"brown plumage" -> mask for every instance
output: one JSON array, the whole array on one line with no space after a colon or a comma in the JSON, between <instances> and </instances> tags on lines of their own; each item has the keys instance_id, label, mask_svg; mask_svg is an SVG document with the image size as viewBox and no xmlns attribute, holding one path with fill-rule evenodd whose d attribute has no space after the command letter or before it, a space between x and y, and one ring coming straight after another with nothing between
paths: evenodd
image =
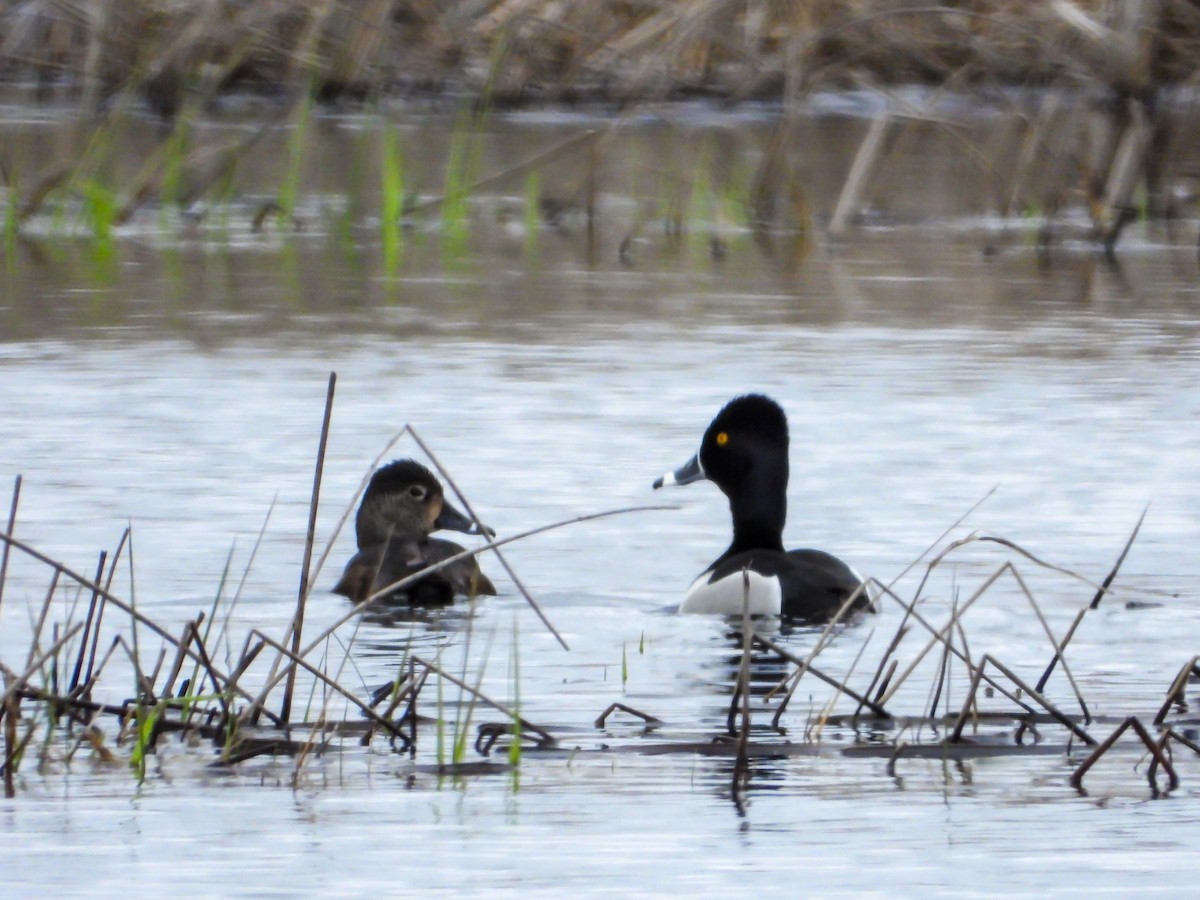
<instances>
[{"instance_id":1,"label":"brown plumage","mask_svg":"<svg viewBox=\"0 0 1200 900\"><path fill-rule=\"evenodd\" d=\"M356 533L359 550L348 563L334 590L358 603L391 584L464 551L454 542L428 537L434 530L449 529L471 534L492 534L446 502L441 484L426 467L407 458L390 463L372 474L356 516ZM455 596L492 596L497 592L474 557L467 557L429 574L395 592L387 598L418 605L451 603Z\"/></svg>"}]
</instances>

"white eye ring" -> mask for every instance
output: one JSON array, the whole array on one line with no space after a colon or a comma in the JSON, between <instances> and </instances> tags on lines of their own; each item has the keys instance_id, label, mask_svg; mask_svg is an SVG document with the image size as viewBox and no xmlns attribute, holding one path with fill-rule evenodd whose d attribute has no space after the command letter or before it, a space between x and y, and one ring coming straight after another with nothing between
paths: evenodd
<instances>
[{"instance_id":1,"label":"white eye ring","mask_svg":"<svg viewBox=\"0 0 1200 900\"><path fill-rule=\"evenodd\" d=\"M409 488L408 492L410 496L417 500L423 500L427 496L427 492L426 488L420 485L413 485Z\"/></svg>"}]
</instances>

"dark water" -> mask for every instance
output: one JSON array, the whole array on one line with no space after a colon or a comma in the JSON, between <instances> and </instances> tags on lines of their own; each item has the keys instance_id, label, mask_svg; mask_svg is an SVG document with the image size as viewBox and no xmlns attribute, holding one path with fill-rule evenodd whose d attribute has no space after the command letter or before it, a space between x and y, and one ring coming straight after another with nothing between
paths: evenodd
<instances>
[{"instance_id":1,"label":"dark water","mask_svg":"<svg viewBox=\"0 0 1200 900\"><path fill-rule=\"evenodd\" d=\"M378 122L372 117L327 117L312 132L300 235L251 233L252 191L269 166L242 172L242 198L224 224L164 222L151 210L120 229L107 259L44 219L6 256L0 318L0 477L25 476L17 535L82 572L132 524L137 606L173 631L212 603L228 556L241 592L220 647L235 657L250 626L281 635L293 611L327 375L339 373L317 540L333 547L316 583L328 589L353 546L350 534L331 536L371 461L404 424L414 425L490 525L506 535L589 512L667 501L679 508L595 520L515 543L506 555L572 649L564 653L491 558L483 563L501 590L471 615L462 606L398 624L368 617L317 654L360 692L395 675L404 648L434 658L560 736L564 752L525 754L517 773L439 779L433 736L423 737L416 767L378 741L305 761L253 761L228 774L207 768L207 749L164 744L144 785L87 753L20 768L17 798L0 805L5 880L15 892L101 893L152 880L218 893L510 892L794 894L798 890L971 894L1191 888L1198 873L1191 847L1200 761L1177 752L1183 786L1167 801L1151 802L1136 744L1094 769L1083 797L1066 784L1081 754L952 761L847 757L850 728L815 725L832 692L805 680L774 741L814 739L817 753L757 761L743 818L729 798L730 761L689 752L641 753L654 745L706 740L723 730L736 654L725 622L664 612L728 540L724 499L708 484L655 495L650 480L691 453L715 409L736 392L766 390L788 409L793 436L787 543L827 548L911 598L928 548L972 535L1000 535L1094 584L1108 572L1147 504L1146 521L1110 597L1076 634L1067 662L1095 714L1152 719L1173 676L1197 651L1200 300L1193 220L1173 232L1135 225L1112 267L1069 238L1041 260L1030 236L968 208L969 184L902 178L889 220L838 241L778 237L766 248L733 222L720 227L726 253L714 260L705 218L675 241L651 217L622 263L617 248L695 137L735 130L734 159L754 153L762 120L698 117L682 134L653 118L629 124L610 153L598 236L570 215L561 230L524 228L521 180L475 197L467 250L450 259L431 229L415 229L389 275L368 200L348 238L332 224L348 201L339 168ZM955 550L926 587L926 616L939 624L1006 560L1014 561L1058 637L1095 588L989 544ZM962 620L973 656L990 653L1034 681L1053 651L1024 594L1005 577ZM20 664L49 573L16 558L0 609L0 661ZM893 603L880 616L840 634L818 664L863 688L901 619ZM496 120L484 172L593 123L542 114ZM5 138L25 163L68 142L60 115L10 116ZM862 122L815 119L812 169L844 170ZM452 116L402 121L415 164L444 155ZM920 716L929 704L933 657L891 701L900 713ZM667 723L651 736L620 714L598 731L592 721L614 700L645 710ZM310 635L345 612L343 600L318 590L308 608ZM956 157L949 143L913 142L900 171ZM837 183L812 176L816 215L828 212ZM578 174L547 167L541 187L551 193ZM940 708L958 709L966 681L960 670ZM805 655L816 634L803 630L781 638ZM326 699L305 685L302 710L311 718ZM1054 702L1073 707L1065 678L1049 685ZM132 130L130 170L152 125ZM924 644L915 634L900 654L905 665ZM53 615L65 622L73 596L62 594ZM445 686L442 702L457 711L459 690ZM942 534L995 488L963 525ZM328 715L355 717L331 698ZM503 717L476 709L471 724ZM390 455L418 453L407 438ZM129 692L114 674L113 699Z\"/></svg>"}]
</instances>

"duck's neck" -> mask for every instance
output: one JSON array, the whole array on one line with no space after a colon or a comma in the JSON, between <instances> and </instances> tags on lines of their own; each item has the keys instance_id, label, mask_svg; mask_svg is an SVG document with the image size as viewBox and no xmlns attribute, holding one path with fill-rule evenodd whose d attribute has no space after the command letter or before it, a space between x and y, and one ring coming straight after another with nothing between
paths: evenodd
<instances>
[{"instance_id":1,"label":"duck's neck","mask_svg":"<svg viewBox=\"0 0 1200 900\"><path fill-rule=\"evenodd\" d=\"M747 477L740 490L730 493L730 509L733 522L733 541L725 556L750 550L761 549L783 551L782 535L786 519L786 492L787 470L785 462L782 470L752 472Z\"/></svg>"}]
</instances>

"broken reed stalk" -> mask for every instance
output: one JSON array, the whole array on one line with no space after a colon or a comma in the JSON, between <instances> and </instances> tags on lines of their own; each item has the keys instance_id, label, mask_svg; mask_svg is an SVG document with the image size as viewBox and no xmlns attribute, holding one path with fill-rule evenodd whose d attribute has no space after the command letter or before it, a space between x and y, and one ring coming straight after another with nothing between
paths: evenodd
<instances>
[{"instance_id":1,"label":"broken reed stalk","mask_svg":"<svg viewBox=\"0 0 1200 900\"><path fill-rule=\"evenodd\" d=\"M1046 684L1087 611L1096 609L1102 599L1108 592L1138 534L1150 507L1147 504L1112 568L1097 590L1089 605L1080 610L1068 630L1051 661L1037 683L1038 690L1044 690Z\"/></svg>"},{"instance_id":2,"label":"broken reed stalk","mask_svg":"<svg viewBox=\"0 0 1200 900\"><path fill-rule=\"evenodd\" d=\"M117 648L121 639L120 635L115 635L109 645L98 666L94 667L96 646L93 641L92 657L89 661L87 672L79 687L78 695L88 697L101 676L110 658Z\"/></svg>"},{"instance_id":3,"label":"broken reed stalk","mask_svg":"<svg viewBox=\"0 0 1200 900\"><path fill-rule=\"evenodd\" d=\"M604 728L608 718L614 711L623 711L643 720L648 729L657 727L663 724L661 719L620 702L614 702L607 707L593 723L596 728Z\"/></svg>"},{"instance_id":4,"label":"broken reed stalk","mask_svg":"<svg viewBox=\"0 0 1200 900\"><path fill-rule=\"evenodd\" d=\"M936 719L937 707L940 702L942 692L948 683L949 671L949 663L951 655L950 647L953 643L953 638L948 635L948 640L943 643L942 653L938 668L938 673L933 686L931 699L929 703L927 717L931 722ZM961 623L956 614L957 601L956 599L951 609L951 616L953 621ZM961 625L959 624L958 632L962 633ZM949 696L946 701L949 705Z\"/></svg>"},{"instance_id":5,"label":"broken reed stalk","mask_svg":"<svg viewBox=\"0 0 1200 900\"><path fill-rule=\"evenodd\" d=\"M929 544L898 574L886 585L876 579L875 583L882 591L899 601L892 589L951 533L988 500L999 489L997 484L990 489L964 512ZM907 605L900 601L906 610L889 647L880 661L866 694L878 683L883 676L884 669L905 634L906 624L911 614L908 610L915 609L916 602L933 571L949 550L940 554L926 567L926 571L918 587L911 605ZM892 671L896 666L893 660Z\"/></svg>"},{"instance_id":6,"label":"broken reed stalk","mask_svg":"<svg viewBox=\"0 0 1200 900\"><path fill-rule=\"evenodd\" d=\"M338 618L296 654L296 658L304 658L340 627L382 599L432 573L493 548L506 545L532 536L583 522L627 513L679 509L671 505L648 505L620 508L579 516L530 529L509 537L492 541L477 548L463 551L448 557L419 571L381 588ZM286 675L286 669L284 674L276 673L267 679L259 695L253 699L249 707L242 713L243 717L257 715L269 694ZM295 664L289 662L287 669Z\"/></svg>"},{"instance_id":7,"label":"broken reed stalk","mask_svg":"<svg viewBox=\"0 0 1200 900\"><path fill-rule=\"evenodd\" d=\"M3 694L0 698L0 706L6 703L10 697L24 689L28 682L43 666L46 662L58 653L60 649L83 628L83 623L75 623L53 642L48 649L38 656L26 667L26 671L21 675L11 679L7 679Z\"/></svg>"},{"instance_id":8,"label":"broken reed stalk","mask_svg":"<svg viewBox=\"0 0 1200 900\"><path fill-rule=\"evenodd\" d=\"M200 663L212 684L214 693L222 709L223 716L227 718L229 713L227 695L228 679L224 679L224 686L215 671L199 628L199 621L190 623L190 641L195 644L200 659ZM191 685L191 691L194 695L202 693L202 688L198 691L196 685ZM286 724L287 719L280 717Z\"/></svg>"},{"instance_id":9,"label":"broken reed stalk","mask_svg":"<svg viewBox=\"0 0 1200 900\"><path fill-rule=\"evenodd\" d=\"M306 601L309 591L309 569L311 562L324 461L328 440L337 375L332 371L329 376L324 414L313 478L309 516L296 610L291 628L291 657L297 655L300 649ZM289 668L280 716L285 723L289 721L295 683L296 667Z\"/></svg>"},{"instance_id":10,"label":"broken reed stalk","mask_svg":"<svg viewBox=\"0 0 1200 900\"><path fill-rule=\"evenodd\" d=\"M64 564L53 559L10 533L0 533L0 541L12 546L29 556L49 566L57 572L67 576L78 585L84 589L96 592L123 612L129 614L146 627L173 645L178 645L179 641L161 626L146 616L140 613L116 595L104 589L96 582L80 574Z\"/></svg>"},{"instance_id":11,"label":"broken reed stalk","mask_svg":"<svg viewBox=\"0 0 1200 900\"><path fill-rule=\"evenodd\" d=\"M1155 765L1161 765L1168 775L1169 781L1168 791L1176 789L1179 784L1178 776L1169 760L1165 756L1162 745L1151 736L1145 727L1134 715L1126 718L1108 738L1097 746L1089 757L1081 763L1072 775L1069 782L1072 787L1079 791L1083 791L1083 778L1087 772L1113 745L1126 730L1132 728L1153 758L1155 764L1148 768L1148 777L1151 788L1157 791L1155 780L1156 770Z\"/></svg>"},{"instance_id":12,"label":"broken reed stalk","mask_svg":"<svg viewBox=\"0 0 1200 900\"><path fill-rule=\"evenodd\" d=\"M1064 672L1079 704L1085 723L1090 723L1091 719L1090 713L1084 698L1065 659L1062 649L1062 645L1056 640L1050 627L1033 595L1020 575L1019 571L1014 567L1013 574L1020 588L1026 597L1034 611L1054 651L1057 658L1061 660ZM1043 687L1039 684L1037 690L1042 691Z\"/></svg>"},{"instance_id":13,"label":"broken reed stalk","mask_svg":"<svg viewBox=\"0 0 1200 900\"><path fill-rule=\"evenodd\" d=\"M508 707L492 699L477 689L472 687L465 682L448 673L434 663L413 655L412 659L416 665L422 666L475 697L479 700L495 709L513 721L519 723L523 732L528 731L536 733L541 739L539 743L545 746L555 746L557 741L548 731L530 722Z\"/></svg>"},{"instance_id":14,"label":"broken reed stalk","mask_svg":"<svg viewBox=\"0 0 1200 900\"><path fill-rule=\"evenodd\" d=\"M961 629L961 617L967 606L958 609L957 614L940 632L915 609L915 601L910 603L901 599L888 588L884 587L885 592L906 610L906 617L914 620L934 636L921 652L916 660L902 674L900 681L894 681L898 660L892 660L885 678L881 682L875 698L875 703L881 703L891 698L894 691L893 682L897 688L938 641L945 643L948 639L944 632L948 632L952 626ZM997 681L988 676L984 676L987 683L1008 699L1032 712L1019 698ZM974 671L975 667L962 651L957 648L950 642L950 651L967 665L969 671ZM1003 565L980 590L985 590L1003 570ZM969 599L968 606L975 601Z\"/></svg>"},{"instance_id":15,"label":"broken reed stalk","mask_svg":"<svg viewBox=\"0 0 1200 900\"><path fill-rule=\"evenodd\" d=\"M17 735L17 721L19 714L19 702L17 698L10 696L0 707L0 713L3 717L4 723L4 742L5 750L2 768L4 775L4 795L7 800L16 797L14 770L14 762L20 750Z\"/></svg>"},{"instance_id":16,"label":"broken reed stalk","mask_svg":"<svg viewBox=\"0 0 1200 900\"><path fill-rule=\"evenodd\" d=\"M257 629L253 629L251 634L264 644L271 647L298 667L302 667L311 674L347 700L362 712L364 716L389 733L405 741L406 737L395 723L385 718L317 667L296 655L282 644L267 636ZM290 723L284 722L285 727Z\"/></svg>"},{"instance_id":17,"label":"broken reed stalk","mask_svg":"<svg viewBox=\"0 0 1200 900\"><path fill-rule=\"evenodd\" d=\"M889 592L903 606L911 611L911 616L928 629L932 636L923 648L897 678L893 679L881 702L886 703L904 683L924 658L938 643L951 644L951 652L959 653L947 636L954 625L999 578L1007 570L1011 567L1011 563L1005 562L987 578L984 582L966 601L961 607L956 609L948 622L940 629L936 629L915 611L915 604L907 604L902 600Z\"/></svg>"},{"instance_id":18,"label":"broken reed stalk","mask_svg":"<svg viewBox=\"0 0 1200 900\"><path fill-rule=\"evenodd\" d=\"M980 661L979 668L989 663L998 670L1010 681L1021 690L1034 699L1045 711L1089 746L1094 746L1097 742L1080 726L1063 713L1042 694L1017 676L1014 672L994 657L988 654L984 654Z\"/></svg>"},{"instance_id":19,"label":"broken reed stalk","mask_svg":"<svg viewBox=\"0 0 1200 900\"><path fill-rule=\"evenodd\" d=\"M22 476L18 474L15 478L9 514L5 531L10 534L14 532L22 481ZM0 551L0 602L2 602L11 548L6 543ZM13 202L12 197L9 202Z\"/></svg>"},{"instance_id":20,"label":"broken reed stalk","mask_svg":"<svg viewBox=\"0 0 1200 900\"><path fill-rule=\"evenodd\" d=\"M503 554L494 547L493 552L514 584L542 622L565 650L569 651L570 647L562 636L550 621L540 606L517 575ZM485 526L473 509L448 472L413 428L406 426L411 437L429 458L463 505L467 513L484 534Z\"/></svg>"},{"instance_id":21,"label":"broken reed stalk","mask_svg":"<svg viewBox=\"0 0 1200 900\"><path fill-rule=\"evenodd\" d=\"M890 110L885 108L872 119L854 160L839 197L828 228L830 235L837 236L843 234L851 216L859 207L862 195L881 159L888 132L893 120Z\"/></svg>"},{"instance_id":22,"label":"broken reed stalk","mask_svg":"<svg viewBox=\"0 0 1200 900\"><path fill-rule=\"evenodd\" d=\"M1152 723L1156 726L1162 725L1172 705L1178 701L1181 702L1192 671L1200 660L1200 656L1194 656L1189 662L1182 667L1173 682L1160 709Z\"/></svg>"},{"instance_id":23,"label":"broken reed stalk","mask_svg":"<svg viewBox=\"0 0 1200 900\"><path fill-rule=\"evenodd\" d=\"M178 639L153 620L138 611L131 605L98 584L9 534L0 533L0 540L16 548L51 567L57 573L65 574L83 588L96 592L110 603L129 615L171 645L178 648L188 657L198 663L205 665L199 654L189 646L187 639ZM209 661L206 667L219 683L228 681L227 677ZM235 687L236 694L252 702L256 699L241 687ZM281 724L276 714L262 710L264 714L276 724ZM83 627L81 622L78 627Z\"/></svg>"},{"instance_id":24,"label":"broken reed stalk","mask_svg":"<svg viewBox=\"0 0 1200 900\"><path fill-rule=\"evenodd\" d=\"M868 699L815 667L808 665L806 671L810 673L815 677L869 709L873 714L882 719L888 719L892 717L883 706ZM806 666L805 661L796 656L785 647L755 631L753 635L755 641L788 661L797 666ZM778 727L777 717L772 723L774 727Z\"/></svg>"}]
</instances>

